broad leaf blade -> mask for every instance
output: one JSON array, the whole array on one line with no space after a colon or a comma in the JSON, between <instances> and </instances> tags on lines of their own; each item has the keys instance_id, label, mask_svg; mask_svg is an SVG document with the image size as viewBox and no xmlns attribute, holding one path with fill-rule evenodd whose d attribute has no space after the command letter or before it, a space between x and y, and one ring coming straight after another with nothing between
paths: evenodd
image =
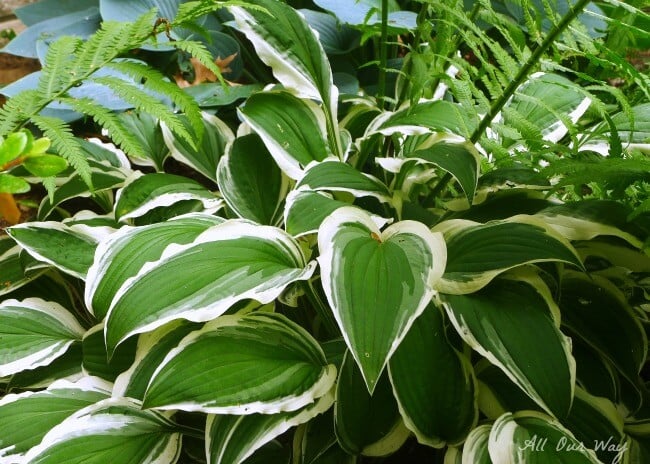
<instances>
[{"instance_id":1,"label":"broad leaf blade","mask_svg":"<svg viewBox=\"0 0 650 464\"><path fill-rule=\"evenodd\" d=\"M367 212L351 207L340 208L321 224L318 235L323 288L345 340L354 358L360 367L369 391L372 392L388 360L406 334L416 317L420 315L434 294L433 287L443 272L446 258L446 249L441 235L431 233L423 224L412 221L404 221L390 226L382 233ZM399 281L393 278L399 274Z\"/></svg>"},{"instance_id":2,"label":"broad leaf blade","mask_svg":"<svg viewBox=\"0 0 650 464\"><path fill-rule=\"evenodd\" d=\"M155 372L145 395L144 406L150 408L196 411L218 414L252 414L257 413L272 414L300 409L327 393L331 388L336 377L336 367L327 364L324 354L315 340L303 329L279 314L258 312L243 316L222 316L184 338L177 347L169 353Z\"/></svg>"},{"instance_id":3,"label":"broad leaf blade","mask_svg":"<svg viewBox=\"0 0 650 464\"><path fill-rule=\"evenodd\" d=\"M259 226L243 220L231 220L209 228L188 245L169 245L160 259L141 268L138 274L124 283L114 298L108 313L106 327L106 341L110 354L117 345L133 334L150 331L172 320L181 318L196 322L205 322L222 314L236 302L251 298L265 304L271 302L280 295L287 285L295 281L308 279L313 272L315 263L308 265L298 244L282 230L267 226Z\"/></svg>"},{"instance_id":4,"label":"broad leaf blade","mask_svg":"<svg viewBox=\"0 0 650 464\"><path fill-rule=\"evenodd\" d=\"M71 313L57 303L49 302L36 298L29 298L21 301L11 299L0 302L0 377L4 377L21 371L47 365L64 354L74 342L80 340L85 331Z\"/></svg>"}]
</instances>

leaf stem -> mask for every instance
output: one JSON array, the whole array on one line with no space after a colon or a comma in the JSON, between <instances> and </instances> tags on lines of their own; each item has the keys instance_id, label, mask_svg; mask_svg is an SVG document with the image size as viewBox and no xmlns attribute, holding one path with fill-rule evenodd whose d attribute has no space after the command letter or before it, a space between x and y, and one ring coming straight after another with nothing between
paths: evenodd
<instances>
[{"instance_id":1,"label":"leaf stem","mask_svg":"<svg viewBox=\"0 0 650 464\"><path fill-rule=\"evenodd\" d=\"M382 0L381 11L381 27L380 48L379 52L380 56L377 99L382 109L385 108L386 83L388 44L387 45L388 38L388 0Z\"/></svg>"},{"instance_id":2,"label":"leaf stem","mask_svg":"<svg viewBox=\"0 0 650 464\"><path fill-rule=\"evenodd\" d=\"M340 335L340 331L331 311L328 304L324 302L310 280L303 283L303 287L306 297L314 308L330 335L336 336Z\"/></svg>"}]
</instances>

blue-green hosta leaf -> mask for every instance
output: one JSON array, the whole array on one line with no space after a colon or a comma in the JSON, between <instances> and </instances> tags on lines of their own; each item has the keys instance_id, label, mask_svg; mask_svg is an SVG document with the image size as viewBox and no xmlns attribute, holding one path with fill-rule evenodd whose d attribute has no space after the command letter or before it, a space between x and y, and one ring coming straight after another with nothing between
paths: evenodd
<instances>
[{"instance_id":1,"label":"blue-green hosta leaf","mask_svg":"<svg viewBox=\"0 0 650 464\"><path fill-rule=\"evenodd\" d=\"M367 25L365 26L381 24L381 12L382 2L379 0L355 0L355 3L350 3L345 0L316 0L314 3L320 7L333 13L341 22L357 26ZM397 29L412 29L416 27L416 23L417 15L411 11L399 11L399 4L394 0L388 1L388 19L389 27Z\"/></svg>"},{"instance_id":2,"label":"blue-green hosta leaf","mask_svg":"<svg viewBox=\"0 0 650 464\"><path fill-rule=\"evenodd\" d=\"M220 218L200 213L196 213L174 218L166 222L139 227L124 227L99 243L95 255L94 261L88 271L84 295L87 308L100 320L104 318L116 293L126 280L136 275L145 263L159 259L166 247L172 243L183 244L190 243L201 233L210 227L224 221Z\"/></svg>"},{"instance_id":3,"label":"blue-green hosta leaf","mask_svg":"<svg viewBox=\"0 0 650 464\"><path fill-rule=\"evenodd\" d=\"M480 167L480 155L474 146L468 142L454 144L442 142L437 143L426 149L418 150L407 155L407 159L416 159L421 162L428 164L432 164L448 172L456 179L463 190L469 203L472 203L477 186Z\"/></svg>"},{"instance_id":4,"label":"blue-green hosta leaf","mask_svg":"<svg viewBox=\"0 0 650 464\"><path fill-rule=\"evenodd\" d=\"M14 14L27 26L31 26L45 20L52 18L52 8L56 6L58 14L66 14L84 10L93 6L99 7L99 0L81 0L65 2L58 0L43 0L36 3L26 4L15 9Z\"/></svg>"},{"instance_id":5,"label":"blue-green hosta leaf","mask_svg":"<svg viewBox=\"0 0 650 464\"><path fill-rule=\"evenodd\" d=\"M442 295L442 301L450 320L460 335L471 347L505 372L507 376L543 409L558 418L563 418L568 414L573 396L575 381L575 361L571 353L570 340L559 331L559 310L553 301L549 290L539 276L520 273L514 276L519 280L497 279L481 290L468 295Z\"/></svg>"},{"instance_id":6,"label":"blue-green hosta leaf","mask_svg":"<svg viewBox=\"0 0 650 464\"><path fill-rule=\"evenodd\" d=\"M6 229L7 233L24 249L32 256L38 260L49 264L66 273L84 280L91 264L97 244L95 238L81 230L79 226L67 226L58 222L48 221L46 222L29 222L17 225Z\"/></svg>"},{"instance_id":7,"label":"blue-green hosta leaf","mask_svg":"<svg viewBox=\"0 0 650 464\"><path fill-rule=\"evenodd\" d=\"M243 462L260 448L292 427L308 422L331 407L334 401L334 392L330 391L316 400L314 403L296 411L285 412L273 414L229 415L208 415L206 426L206 448L208 459L208 464L226 464Z\"/></svg>"},{"instance_id":8,"label":"blue-green hosta leaf","mask_svg":"<svg viewBox=\"0 0 650 464\"><path fill-rule=\"evenodd\" d=\"M610 361L619 372L633 384L636 380L647 356L648 342L646 333L620 289L606 279L596 275L588 275L572 271L568 271L563 274L561 281L561 296L559 304L562 311L562 323L571 331L572 337L581 339L606 359Z\"/></svg>"},{"instance_id":9,"label":"blue-green hosta leaf","mask_svg":"<svg viewBox=\"0 0 650 464\"><path fill-rule=\"evenodd\" d=\"M174 319L185 319L196 322L205 322L221 315L235 303L245 299L254 299L264 304L271 302L281 294L289 283L308 279L314 271L315 262L307 264L298 244L282 230L268 226L259 226L243 220L231 220L209 228L198 236L192 243L168 246L159 260L144 265L135 277L130 278L121 286L113 300L107 316L106 337L109 353L125 339L134 334L150 331Z\"/></svg>"},{"instance_id":10,"label":"blue-green hosta leaf","mask_svg":"<svg viewBox=\"0 0 650 464\"><path fill-rule=\"evenodd\" d=\"M356 197L372 196L381 201L386 202L390 200L391 195L387 187L378 179L368 174L363 173L346 163L332 160L313 164L307 167L307 171L298 183L296 189L300 190L321 191L338 191L350 193Z\"/></svg>"},{"instance_id":11,"label":"blue-green hosta leaf","mask_svg":"<svg viewBox=\"0 0 650 464\"><path fill-rule=\"evenodd\" d=\"M300 9L299 11L305 18L311 27L318 32L318 38L322 45L325 52L329 55L340 55L348 53L359 46L361 36L360 32L346 25L340 24L335 17L329 14L308 9Z\"/></svg>"},{"instance_id":12,"label":"blue-green hosta leaf","mask_svg":"<svg viewBox=\"0 0 650 464\"><path fill-rule=\"evenodd\" d=\"M395 112L384 112L377 116L369 125L366 131L367 135L378 133L388 136L398 132L408 135L422 135L432 133L438 133L454 141L461 141L468 138L472 128L467 126L469 122L465 120L458 105L444 101L437 101L417 104L406 109Z\"/></svg>"},{"instance_id":13,"label":"blue-green hosta leaf","mask_svg":"<svg viewBox=\"0 0 650 464\"><path fill-rule=\"evenodd\" d=\"M202 112L202 119L205 130L199 146L195 148L190 146L186 140L175 135L165 124L161 124L164 140L174 159L191 167L202 174L209 179L216 182L217 165L225 150L226 145L233 142L234 136L231 129L221 120L215 116L208 113Z\"/></svg>"},{"instance_id":14,"label":"blue-green hosta leaf","mask_svg":"<svg viewBox=\"0 0 650 464\"><path fill-rule=\"evenodd\" d=\"M9 236L2 236L0 239L0 296L4 295L18 289L32 281L37 275L26 275L20 256L21 247L17 245Z\"/></svg>"},{"instance_id":15,"label":"blue-green hosta leaf","mask_svg":"<svg viewBox=\"0 0 650 464\"><path fill-rule=\"evenodd\" d=\"M485 286L498 275L512 268L530 263L550 261L566 262L582 268L578 255L567 240L544 223L527 216L516 216L504 221L497 221L481 224L465 220L448 220L437 225L433 230L444 232L448 253L447 265L445 272L436 289L444 293L459 294L471 293Z\"/></svg>"},{"instance_id":16,"label":"blue-green hosta leaf","mask_svg":"<svg viewBox=\"0 0 650 464\"><path fill-rule=\"evenodd\" d=\"M154 373L145 395L144 406L149 408L200 411L216 414L272 414L300 409L310 404L330 391L336 378L336 368L327 362L320 346L305 330L282 315L274 313L257 312L242 316L222 316L205 325L202 329L189 334L166 357Z\"/></svg>"},{"instance_id":17,"label":"blue-green hosta leaf","mask_svg":"<svg viewBox=\"0 0 650 464\"><path fill-rule=\"evenodd\" d=\"M385 456L394 452L402 446L410 434L401 417L387 375L382 375L376 384L373 394L369 394L366 383L353 358L348 350L344 358L339 379L337 383L335 413L335 431L340 446L348 453L352 455Z\"/></svg>"},{"instance_id":18,"label":"blue-green hosta leaf","mask_svg":"<svg viewBox=\"0 0 650 464\"><path fill-rule=\"evenodd\" d=\"M49 386L46 391L34 392L30 391L18 394L9 394L0 399L0 462L22 462L23 454L33 447L37 445L49 430L77 411L109 397L111 389L111 385L96 378L86 377L74 383L65 380L57 381Z\"/></svg>"},{"instance_id":19,"label":"blue-green hosta leaf","mask_svg":"<svg viewBox=\"0 0 650 464\"><path fill-rule=\"evenodd\" d=\"M332 115L337 115L338 92L333 83L332 72L326 55L315 33L300 14L288 5L271 0L256 0L248 3L265 8L266 12L234 6L228 9L234 16L237 27L252 43L260 59L271 68L278 81L291 92L301 97L322 101Z\"/></svg>"},{"instance_id":20,"label":"blue-green hosta leaf","mask_svg":"<svg viewBox=\"0 0 650 464\"><path fill-rule=\"evenodd\" d=\"M413 322L424 310L434 293L434 286L443 273L446 259L446 248L441 234L431 233L423 224L413 221L403 221L392 225L382 232L368 213L353 207L343 207L334 212L321 224L318 234L322 283L327 298L347 345L363 374L368 390L372 392L388 360L408 331Z\"/></svg>"},{"instance_id":21,"label":"blue-green hosta leaf","mask_svg":"<svg viewBox=\"0 0 650 464\"><path fill-rule=\"evenodd\" d=\"M562 464L601 464L594 452L590 450L582 443L575 438L571 432L564 427L555 419L544 414L530 411L524 411L513 414L508 412L495 421L490 432L488 446L489 454L493 464L555 463Z\"/></svg>"},{"instance_id":22,"label":"blue-green hosta leaf","mask_svg":"<svg viewBox=\"0 0 650 464\"><path fill-rule=\"evenodd\" d=\"M188 178L166 173L144 174L134 179L118 191L117 200L115 206L115 215L118 220L124 220L141 216L157 208L170 206L182 201L199 200L207 211L215 211L223 207L223 202L199 183Z\"/></svg>"},{"instance_id":23,"label":"blue-green hosta leaf","mask_svg":"<svg viewBox=\"0 0 650 464\"><path fill-rule=\"evenodd\" d=\"M293 190L287 195L285 210L285 227L288 233L295 237L317 232L322 222L332 213L336 210L343 207L350 206L350 204L345 202L333 199L331 195L323 192L315 192L304 190L299 191Z\"/></svg>"},{"instance_id":24,"label":"blue-green hosta leaf","mask_svg":"<svg viewBox=\"0 0 650 464\"><path fill-rule=\"evenodd\" d=\"M443 316L438 308L430 304L421 316L416 319L406 336L389 361L389 372L394 393L400 407L400 411L407 427L414 432L420 443L435 447L442 447L448 444L458 444L464 440L477 421L478 413L476 398L477 387L472 367L467 359L450 345L446 337Z\"/></svg>"},{"instance_id":25,"label":"blue-green hosta leaf","mask_svg":"<svg viewBox=\"0 0 650 464\"><path fill-rule=\"evenodd\" d=\"M64 354L75 341L80 341L85 331L72 314L57 303L45 301L38 298L29 298L22 301L12 299L4 300L0 305L0 378L25 370L47 365Z\"/></svg>"},{"instance_id":26,"label":"blue-green hosta leaf","mask_svg":"<svg viewBox=\"0 0 650 464\"><path fill-rule=\"evenodd\" d=\"M145 391L154 372L169 352L178 345L181 340L191 332L200 328L201 324L180 320L175 320L153 331L140 335L137 339L137 346L135 350L135 359L132 365L115 379L115 385L113 389L114 396L135 398L140 400L144 398Z\"/></svg>"},{"instance_id":27,"label":"blue-green hosta leaf","mask_svg":"<svg viewBox=\"0 0 650 464\"><path fill-rule=\"evenodd\" d=\"M259 137L253 134L239 137L232 143L230 151L220 160L216 174L220 191L227 204L239 217L267 225L277 225L282 219L281 204L289 188L288 180L281 171Z\"/></svg>"},{"instance_id":28,"label":"blue-green hosta leaf","mask_svg":"<svg viewBox=\"0 0 650 464\"><path fill-rule=\"evenodd\" d=\"M117 460L134 464L146 464L150 463L171 464L177 462L181 447L181 435L170 421L160 413L142 410L141 405L133 400L117 398L109 398L79 411L66 419L47 433L42 442L27 453L25 461L34 464L59 464L64 463L105 464Z\"/></svg>"},{"instance_id":29,"label":"blue-green hosta leaf","mask_svg":"<svg viewBox=\"0 0 650 464\"><path fill-rule=\"evenodd\" d=\"M280 168L292 179L298 179L302 177L304 167L314 161L321 161L333 155L327 143L327 133L325 116L321 108L316 104L309 100L298 98L286 91L259 92L248 98L245 105L239 109L240 115L259 135Z\"/></svg>"},{"instance_id":30,"label":"blue-green hosta leaf","mask_svg":"<svg viewBox=\"0 0 650 464\"><path fill-rule=\"evenodd\" d=\"M555 144L566 135L569 129L566 124L575 124L590 106L591 101L579 87L566 78L559 75L539 72L532 75L529 80L520 86L514 97L507 105L505 109L511 110L539 129L544 139ZM508 117L508 111L504 111L504 125L517 128L516 121Z\"/></svg>"},{"instance_id":31,"label":"blue-green hosta leaf","mask_svg":"<svg viewBox=\"0 0 650 464\"><path fill-rule=\"evenodd\" d=\"M643 242L637 235L626 219L631 211L626 205L612 200L585 200L546 208L540 211L535 215L555 229L569 240L589 240L597 236L612 236L621 238L637 248L643 248Z\"/></svg>"}]
</instances>

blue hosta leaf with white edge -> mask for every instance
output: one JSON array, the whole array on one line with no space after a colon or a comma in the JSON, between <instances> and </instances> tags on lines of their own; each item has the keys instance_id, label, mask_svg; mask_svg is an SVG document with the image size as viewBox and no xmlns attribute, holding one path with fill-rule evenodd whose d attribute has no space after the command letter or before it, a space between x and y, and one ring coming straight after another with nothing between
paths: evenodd
<instances>
[{"instance_id":1,"label":"blue hosta leaf with white edge","mask_svg":"<svg viewBox=\"0 0 650 464\"><path fill-rule=\"evenodd\" d=\"M333 155L327 141L326 119L321 107L309 100L299 98L286 91L259 92L248 98L244 106L239 108L239 113L244 121L248 123L263 140L268 150L284 173L292 179L298 179L302 177L305 167L313 161L321 161Z\"/></svg>"},{"instance_id":2,"label":"blue hosta leaf with white edge","mask_svg":"<svg viewBox=\"0 0 650 464\"><path fill-rule=\"evenodd\" d=\"M128 278L135 276L145 263L159 259L166 247L172 243L183 244L191 242L201 233L207 229L224 221L222 218L201 213L192 213L174 218L166 222L139 227L133 227L125 226L98 244L95 254L95 258L88 271L84 295L86 306L94 316L101 320L106 316L113 298L120 287Z\"/></svg>"},{"instance_id":3,"label":"blue hosta leaf with white edge","mask_svg":"<svg viewBox=\"0 0 650 464\"><path fill-rule=\"evenodd\" d=\"M273 414L301 409L330 392L336 378L336 368L327 362L322 349L309 333L284 316L274 313L255 312L242 316L221 316L185 337L175 349L171 350L154 373L144 398L144 407L159 409L178 409L188 411L199 411L215 414Z\"/></svg>"},{"instance_id":4,"label":"blue hosta leaf with white edge","mask_svg":"<svg viewBox=\"0 0 650 464\"><path fill-rule=\"evenodd\" d=\"M506 413L495 421L489 434L488 447L490 458L493 464L505 464L544 463L552 462L560 464L601 464L595 453L575 438L571 432L560 424L556 419L541 413L530 411L523 411L515 413Z\"/></svg>"},{"instance_id":5,"label":"blue hosta leaf with white edge","mask_svg":"<svg viewBox=\"0 0 650 464\"><path fill-rule=\"evenodd\" d=\"M292 427L308 422L331 407L334 401L334 392L331 391L319 398L313 403L301 409L294 411L270 414L230 415L208 415L206 426L206 448L208 459L208 464L231 464L243 462L258 449Z\"/></svg>"},{"instance_id":6,"label":"blue hosta leaf with white edge","mask_svg":"<svg viewBox=\"0 0 650 464\"><path fill-rule=\"evenodd\" d=\"M245 299L253 299L265 304L275 300L290 283L311 278L316 262L307 264L299 244L282 230L274 227L257 225L244 220L230 220L209 228L190 243L182 245L170 244L158 260L144 265L135 277L127 279L115 295L107 316L106 337L109 354L120 343L131 335L150 331L174 319L185 319L195 322L205 322L221 315L235 303Z\"/></svg>"},{"instance_id":7,"label":"blue hosta leaf with white edge","mask_svg":"<svg viewBox=\"0 0 650 464\"><path fill-rule=\"evenodd\" d=\"M297 190L323 191L338 191L350 193L356 197L360 197L371 196L383 202L387 202L391 200L391 195L387 187L377 178L368 174L360 172L349 164L332 159L321 162L315 162L308 166L305 175L301 178L296 187Z\"/></svg>"},{"instance_id":8,"label":"blue hosta leaf with white edge","mask_svg":"<svg viewBox=\"0 0 650 464\"><path fill-rule=\"evenodd\" d=\"M47 433L40 444L30 450L25 457L25 461L34 464L55 464L68 463L105 464L117 460L134 464L172 464L178 461L181 449L181 435L174 424L163 415L154 411L142 410L140 403L130 399L109 398L79 411L66 419Z\"/></svg>"},{"instance_id":9,"label":"blue hosta leaf with white edge","mask_svg":"<svg viewBox=\"0 0 650 464\"><path fill-rule=\"evenodd\" d=\"M0 462L23 462L24 455L28 450L37 445L49 430L77 411L107 398L111 395L111 385L103 380L93 377L85 377L74 383L66 380L55 381L45 391L35 392L29 391L17 394L9 394L0 399Z\"/></svg>"},{"instance_id":10,"label":"blue hosta leaf with white edge","mask_svg":"<svg viewBox=\"0 0 650 464\"><path fill-rule=\"evenodd\" d=\"M442 303L455 329L467 344L501 369L515 384L548 413L560 418L565 418L570 409L574 392L576 371L575 361L571 353L570 339L559 331L560 314L548 288L537 274L520 271L509 278L496 279L480 291L467 295L441 295Z\"/></svg>"},{"instance_id":11,"label":"blue hosta leaf with white edge","mask_svg":"<svg viewBox=\"0 0 650 464\"><path fill-rule=\"evenodd\" d=\"M289 188L288 178L284 175L265 146L261 138L253 134L238 137L231 145L230 150L221 159L217 168L217 181L221 193L228 205L239 217L267 225L277 225L282 219L282 203Z\"/></svg>"},{"instance_id":12,"label":"blue hosta leaf with white edge","mask_svg":"<svg viewBox=\"0 0 650 464\"><path fill-rule=\"evenodd\" d=\"M165 143L170 151L172 157L178 161L191 167L199 172L212 181L216 182L217 164L224 153L226 146L234 141L234 135L229 127L219 118L203 111L201 114L205 130L199 147L191 147L186 140L177 136L162 122L161 127Z\"/></svg>"},{"instance_id":13,"label":"blue hosta leaf with white edge","mask_svg":"<svg viewBox=\"0 0 650 464\"><path fill-rule=\"evenodd\" d=\"M441 222L432 229L443 233L447 244L448 256L445 272L436 289L447 294L466 294L479 290L500 274L515 267L530 263L556 261L568 263L583 269L579 256L568 241L551 227L538 219L520 214L503 221L493 221L483 224L467 220L454 219Z\"/></svg>"},{"instance_id":14,"label":"blue hosta leaf with white edge","mask_svg":"<svg viewBox=\"0 0 650 464\"><path fill-rule=\"evenodd\" d=\"M38 260L47 263L68 274L81 279L85 279L97 246L97 240L82 227L74 226L67 226L59 222L49 221L45 222L29 222L17 225L6 229L7 233L24 249L32 256Z\"/></svg>"},{"instance_id":15,"label":"blue hosta leaf with white edge","mask_svg":"<svg viewBox=\"0 0 650 464\"><path fill-rule=\"evenodd\" d=\"M408 331L415 318L421 314L434 294L434 287L444 271L446 259L446 249L442 234L433 233L421 223L413 221L404 221L391 225L382 232L368 213L353 207L345 207L337 210L322 222L318 232L319 258L323 288L346 343L360 368L369 391L372 392L388 360Z\"/></svg>"},{"instance_id":16,"label":"blue hosta leaf with white edge","mask_svg":"<svg viewBox=\"0 0 650 464\"><path fill-rule=\"evenodd\" d=\"M201 202L206 211L217 212L223 205L223 201L199 183L186 177L164 173L153 173L133 177L123 188L118 191L115 207L115 215L117 220L124 220L139 217L157 208L170 206L182 201L197 200Z\"/></svg>"},{"instance_id":17,"label":"blue hosta leaf with white edge","mask_svg":"<svg viewBox=\"0 0 650 464\"><path fill-rule=\"evenodd\" d=\"M0 378L29 369L47 365L64 354L74 342L81 340L85 330L70 312L57 303L45 301L38 298L29 298L22 301L11 299L6 300L0 303Z\"/></svg>"}]
</instances>

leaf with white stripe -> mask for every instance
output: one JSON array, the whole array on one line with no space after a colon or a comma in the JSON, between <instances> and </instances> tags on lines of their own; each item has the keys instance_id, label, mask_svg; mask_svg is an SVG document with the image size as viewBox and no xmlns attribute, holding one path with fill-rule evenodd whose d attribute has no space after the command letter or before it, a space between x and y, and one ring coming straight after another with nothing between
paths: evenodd
<instances>
[{"instance_id":1,"label":"leaf with white stripe","mask_svg":"<svg viewBox=\"0 0 650 464\"><path fill-rule=\"evenodd\" d=\"M232 414L241 415L258 413L271 414L302 409L330 391L336 378L336 367L327 363L324 353L316 341L304 329L280 314L257 312L242 316L222 316L207 324L203 328L188 335L165 358L156 370L145 394L144 407L160 409L178 409L188 411L199 411L216 414Z\"/></svg>"},{"instance_id":2,"label":"leaf with white stripe","mask_svg":"<svg viewBox=\"0 0 650 464\"><path fill-rule=\"evenodd\" d=\"M6 229L7 233L22 247L31 255L38 260L47 263L68 274L84 280L93 258L97 244L95 238L83 231L83 227L73 226L67 226L59 222L48 221L46 222L29 222L17 225Z\"/></svg>"},{"instance_id":3,"label":"leaf with white stripe","mask_svg":"<svg viewBox=\"0 0 650 464\"><path fill-rule=\"evenodd\" d=\"M47 390L39 392L26 392L18 394L9 394L0 399L0 462L22 462L23 454L33 447L37 445L49 430L77 411L109 397L111 386L97 378L86 377L77 382L57 381L49 386Z\"/></svg>"},{"instance_id":4,"label":"leaf with white stripe","mask_svg":"<svg viewBox=\"0 0 650 464\"><path fill-rule=\"evenodd\" d=\"M3 301L0 305L0 378L29 369L47 365L64 354L74 342L80 341L85 331L72 314L57 303L49 302L36 298L29 298L22 301L12 299Z\"/></svg>"},{"instance_id":5,"label":"leaf with white stripe","mask_svg":"<svg viewBox=\"0 0 650 464\"><path fill-rule=\"evenodd\" d=\"M488 445L491 428L491 425L480 425L471 431L463 445L462 452L462 457L461 464L493 464L489 454ZM445 463L449 462L447 456L445 457ZM456 454L448 451L447 455Z\"/></svg>"},{"instance_id":6,"label":"leaf with white stripe","mask_svg":"<svg viewBox=\"0 0 650 464\"><path fill-rule=\"evenodd\" d=\"M190 243L201 233L207 229L224 221L222 218L200 213L196 213L173 218L167 222L138 227L124 227L119 230L98 244L93 264L88 271L84 296L87 308L100 320L104 318L116 293L128 278L135 276L145 263L159 259L166 247L172 243L181 244Z\"/></svg>"},{"instance_id":7,"label":"leaf with white stripe","mask_svg":"<svg viewBox=\"0 0 650 464\"><path fill-rule=\"evenodd\" d=\"M208 464L238 464L243 462L264 445L291 428L309 421L317 415L323 413L331 407L334 401L334 395L332 391L317 400L312 404L296 411L271 414L231 415L209 415L206 424L206 448L208 460Z\"/></svg>"},{"instance_id":8,"label":"leaf with white stripe","mask_svg":"<svg viewBox=\"0 0 650 464\"><path fill-rule=\"evenodd\" d=\"M0 236L0 296L4 295L17 289L29 283L35 276L27 276L23 267L20 256L21 247L17 245L9 236Z\"/></svg>"},{"instance_id":9,"label":"leaf with white stripe","mask_svg":"<svg viewBox=\"0 0 650 464\"><path fill-rule=\"evenodd\" d=\"M134 464L172 464L178 461L181 449L181 436L174 424L161 414L154 411L141 410L141 405L133 400L109 398L79 411L66 419L47 433L40 444L27 453L25 461L34 464L59 464L63 463L104 464L117 460Z\"/></svg>"},{"instance_id":10,"label":"leaf with white stripe","mask_svg":"<svg viewBox=\"0 0 650 464\"><path fill-rule=\"evenodd\" d=\"M323 288L345 341L363 374L368 390L372 392L388 360L404 337L415 319L422 313L434 294L434 287L444 271L446 256L446 248L441 234L433 233L421 223L413 221L404 221L391 225L382 232L368 213L353 207L344 207L331 214L321 225L318 232L319 258Z\"/></svg>"},{"instance_id":11,"label":"leaf with white stripe","mask_svg":"<svg viewBox=\"0 0 650 464\"><path fill-rule=\"evenodd\" d=\"M322 101L332 115L337 115L338 91L333 84L333 78L328 59L314 31L308 24L302 15L288 5L271 0L257 0L248 2L266 10L247 9L237 6L228 8L235 18L236 26L252 43L260 59L271 68L278 81L286 88L300 97Z\"/></svg>"},{"instance_id":12,"label":"leaf with white stripe","mask_svg":"<svg viewBox=\"0 0 650 464\"><path fill-rule=\"evenodd\" d=\"M579 256L567 240L540 220L523 215L513 217L503 221L494 221L482 224L466 220L449 220L440 223L432 229L444 233L447 246L448 256L444 275L437 286L437 290L450 294L465 294L474 292L482 288L498 275L510 269L524 264L553 261L565 262L583 269Z\"/></svg>"},{"instance_id":13,"label":"leaf with white stripe","mask_svg":"<svg viewBox=\"0 0 650 464\"><path fill-rule=\"evenodd\" d=\"M559 331L559 310L553 301L549 290L538 276L530 275L517 280L497 279L481 290L468 295L442 295L443 304L454 327L467 344L499 368L532 399L547 412L559 418L565 418L570 409L575 385L575 361L571 353L570 339Z\"/></svg>"},{"instance_id":14,"label":"leaf with white stripe","mask_svg":"<svg viewBox=\"0 0 650 464\"><path fill-rule=\"evenodd\" d=\"M185 319L195 322L205 322L220 316L236 302L246 299L254 299L264 304L274 301L291 282L309 279L314 270L315 262L307 264L298 243L281 229L258 225L242 220L231 220L209 228L189 244L168 246L159 260L144 265L135 277L127 279L115 295L107 316L106 331L106 340L109 353L120 343L132 335L153 330L174 319Z\"/></svg>"},{"instance_id":15,"label":"leaf with white stripe","mask_svg":"<svg viewBox=\"0 0 650 464\"><path fill-rule=\"evenodd\" d=\"M289 188L289 183L268 151L260 137L252 134L238 137L233 143L229 152L221 159L217 168L217 180L221 194L228 205L239 217L267 225L277 225L282 219L282 210L281 206Z\"/></svg>"},{"instance_id":16,"label":"leaf with white stripe","mask_svg":"<svg viewBox=\"0 0 650 464\"><path fill-rule=\"evenodd\" d=\"M332 160L324 162L316 163L308 167L305 175L297 184L297 189L304 189L312 191L337 191L350 193L356 197L361 197L370 196L376 198L381 201L386 202L390 200L391 195L387 187L378 179L368 174L363 173L346 163Z\"/></svg>"},{"instance_id":17,"label":"leaf with white stripe","mask_svg":"<svg viewBox=\"0 0 650 464\"><path fill-rule=\"evenodd\" d=\"M472 128L468 126L469 122L463 116L462 108L458 105L445 101L435 101L413 105L406 109L395 112L384 112L377 116L368 126L366 131L367 135L378 133L388 136L398 132L408 135L424 135L432 132L442 134L454 141L460 141L464 138L469 138Z\"/></svg>"},{"instance_id":18,"label":"leaf with white stripe","mask_svg":"<svg viewBox=\"0 0 650 464\"><path fill-rule=\"evenodd\" d=\"M117 220L123 220L140 217L157 208L170 206L183 201L194 200L200 201L206 210L216 211L223 205L223 201L197 182L189 178L165 173L154 173L144 175L133 180L120 190L119 189L115 209L115 215Z\"/></svg>"},{"instance_id":19,"label":"leaf with white stripe","mask_svg":"<svg viewBox=\"0 0 650 464\"><path fill-rule=\"evenodd\" d=\"M239 114L255 131L263 140L268 150L284 173L292 179L302 178L304 167L314 161L321 161L333 155L327 143L327 133L325 115L320 107L315 103L309 100L299 98L286 91L259 92L248 98L244 106L239 108Z\"/></svg>"}]
</instances>

